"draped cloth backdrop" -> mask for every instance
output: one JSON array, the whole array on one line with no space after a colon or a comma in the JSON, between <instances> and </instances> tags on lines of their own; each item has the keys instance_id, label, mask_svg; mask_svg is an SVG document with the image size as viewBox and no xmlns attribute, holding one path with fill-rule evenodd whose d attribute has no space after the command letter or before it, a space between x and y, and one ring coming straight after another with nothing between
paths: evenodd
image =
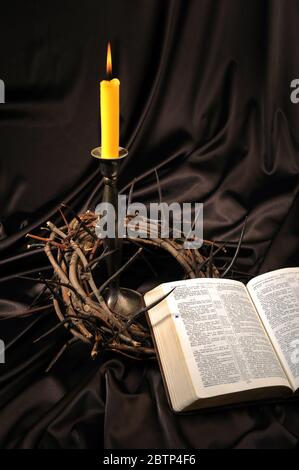
<instances>
[{"instance_id":1,"label":"draped cloth backdrop","mask_svg":"<svg viewBox=\"0 0 299 470\"><path fill-rule=\"evenodd\" d=\"M299 76L299 5L297 1L264 0L152 0L28 1L12 0L1 5L0 34L0 77L6 85L6 103L0 105L0 271L0 337L8 346L5 365L0 365L0 446L7 448L151 448L296 447L299 436L299 401L272 404L262 403L177 416L169 410L157 363L137 362L110 353L91 362L85 347L75 346L67 350L48 375L43 372L68 335L62 331L37 344L32 341L56 321L52 312L42 314L34 326L25 331L38 317L15 318L27 308L43 286L17 277L26 273L33 277L49 274L49 267L42 250L26 250L25 233L34 231L48 219L60 224L59 203L66 202L79 212L94 207L101 197L101 182L98 164L90 156L90 149L99 145L99 81L105 77L106 41L112 41L114 73L121 81L121 145L129 148L129 157L122 168L120 187L125 188L137 177L134 198L139 201L158 201L153 168L158 167L164 201L204 202L204 238L237 241L246 214L248 222L238 268L254 274L281 267L299 265L298 238L299 107L290 102L290 82ZM161 256L156 259L160 281L138 261L125 277L125 282L144 291L163 280L171 280L178 275Z\"/></svg>"}]
</instances>

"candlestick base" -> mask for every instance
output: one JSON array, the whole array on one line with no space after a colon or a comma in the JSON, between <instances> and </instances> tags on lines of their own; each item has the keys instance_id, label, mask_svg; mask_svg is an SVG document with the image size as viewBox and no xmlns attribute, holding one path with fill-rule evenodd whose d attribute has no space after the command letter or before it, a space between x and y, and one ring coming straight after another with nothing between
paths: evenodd
<instances>
[{"instance_id":1,"label":"candlestick base","mask_svg":"<svg viewBox=\"0 0 299 470\"><path fill-rule=\"evenodd\" d=\"M129 316L137 312L144 307L144 303L142 295L136 291L126 288L120 287L117 292L110 288L106 288L102 294L104 298L106 303L110 310L122 316Z\"/></svg>"}]
</instances>

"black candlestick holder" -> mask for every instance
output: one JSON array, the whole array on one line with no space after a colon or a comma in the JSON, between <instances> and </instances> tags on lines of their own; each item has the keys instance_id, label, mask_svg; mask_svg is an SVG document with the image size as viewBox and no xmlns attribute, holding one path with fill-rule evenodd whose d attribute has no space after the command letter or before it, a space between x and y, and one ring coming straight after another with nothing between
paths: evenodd
<instances>
[{"instance_id":1,"label":"black candlestick holder","mask_svg":"<svg viewBox=\"0 0 299 470\"><path fill-rule=\"evenodd\" d=\"M110 204L114 209L113 215L115 224L114 237L107 237L103 238L103 242L106 252L112 252L107 258L107 268L109 277L114 276L121 267L122 253L122 243L123 239L119 236L118 211L118 195L117 184L119 172L121 164L128 154L127 149L119 147L119 157L115 158L110 158L102 157L101 147L97 147L91 151L91 155L99 160L100 164L100 170L103 178L104 188L102 202ZM126 288L120 287L120 282L119 275L116 275L102 294L110 310L121 315L129 315L140 310L143 306L143 298L141 294L134 290Z\"/></svg>"}]
</instances>

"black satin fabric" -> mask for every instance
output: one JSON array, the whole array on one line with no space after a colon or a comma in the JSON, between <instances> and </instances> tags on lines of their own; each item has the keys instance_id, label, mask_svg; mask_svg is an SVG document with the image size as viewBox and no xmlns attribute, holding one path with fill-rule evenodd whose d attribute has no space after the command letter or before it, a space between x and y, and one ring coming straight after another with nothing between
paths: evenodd
<instances>
[{"instance_id":1,"label":"black satin fabric","mask_svg":"<svg viewBox=\"0 0 299 470\"><path fill-rule=\"evenodd\" d=\"M35 314L28 318L17 318L42 288L41 284L18 278L22 274L50 273L42 250L26 250L25 233L34 231L48 219L61 223L57 205L65 201L78 211L93 209L101 196L101 180L98 165L90 156L90 150L99 144L99 80L105 77L106 42L112 40L114 75L121 79L121 143L131 151L122 168L120 185L125 192L136 177L134 199L140 201L158 201L153 168L158 168L164 201L204 202L204 237L219 240L237 241L246 214L248 221L238 267L253 275L281 267L299 265L298 236L299 106L290 102L290 81L299 76L299 3L295 0L153 0L23 1L12 0L1 5L0 32L0 77L6 83L6 104L0 106L0 240L1 260L0 306L1 318L12 317L0 322L0 338L13 345L7 350L5 365L0 365L0 447L7 448L292 448L299 444L299 406L296 400L285 403L250 405L177 416L170 411L157 364L153 361L139 362L106 353L93 363L85 346L71 346L47 375L43 372L66 339L65 333L60 332L38 343L32 341L56 321L53 311ZM163 280L171 280L180 275L162 255L157 260L158 279L139 261L125 277L123 282L144 291Z\"/></svg>"}]
</instances>

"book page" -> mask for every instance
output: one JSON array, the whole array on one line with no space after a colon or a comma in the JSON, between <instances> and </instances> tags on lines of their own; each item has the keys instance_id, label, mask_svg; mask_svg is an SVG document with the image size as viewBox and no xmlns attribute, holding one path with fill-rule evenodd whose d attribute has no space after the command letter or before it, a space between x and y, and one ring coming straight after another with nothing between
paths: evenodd
<instances>
[{"instance_id":1,"label":"book page","mask_svg":"<svg viewBox=\"0 0 299 470\"><path fill-rule=\"evenodd\" d=\"M167 299L170 311L176 324L176 328L195 388L200 391L200 396L205 397L269 386L290 386L269 339L255 309L245 286L239 282L222 279L194 279L192 280L163 284L163 289L165 293L175 286L175 290Z\"/></svg>"},{"instance_id":2,"label":"book page","mask_svg":"<svg viewBox=\"0 0 299 470\"><path fill-rule=\"evenodd\" d=\"M258 276L250 281L247 285L248 290L259 312L261 318L267 330L273 344L280 358L282 364L294 389L299 388L299 268L285 268Z\"/></svg>"}]
</instances>

